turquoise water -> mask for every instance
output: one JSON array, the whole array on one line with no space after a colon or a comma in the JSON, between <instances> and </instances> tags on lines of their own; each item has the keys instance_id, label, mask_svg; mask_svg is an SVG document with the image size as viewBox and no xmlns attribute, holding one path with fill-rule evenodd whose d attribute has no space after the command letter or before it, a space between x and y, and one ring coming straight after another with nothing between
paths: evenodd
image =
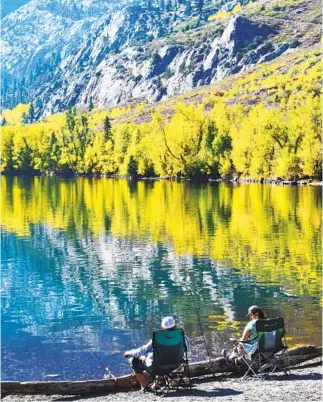
<instances>
[{"instance_id":1,"label":"turquoise water","mask_svg":"<svg viewBox=\"0 0 323 402\"><path fill-rule=\"evenodd\" d=\"M321 189L252 185L196 185L167 182L130 182L114 179L2 178L2 287L2 380L53 380L103 378L105 365L116 375L130 373L128 362L122 357L123 351L140 345L149 340L152 330L157 328L163 315L173 315L189 337L191 346L190 358L194 360L206 358L207 354L201 330L204 334L209 353L216 357L232 335L239 335L245 324L247 307L252 304L261 304L268 316L284 315L290 346L303 343L321 345Z\"/></svg>"}]
</instances>

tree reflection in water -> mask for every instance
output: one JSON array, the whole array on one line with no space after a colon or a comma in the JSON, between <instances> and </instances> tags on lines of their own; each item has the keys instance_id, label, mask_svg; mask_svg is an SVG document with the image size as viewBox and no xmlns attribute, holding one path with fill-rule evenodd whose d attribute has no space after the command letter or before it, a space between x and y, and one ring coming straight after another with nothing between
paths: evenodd
<instances>
[{"instance_id":1,"label":"tree reflection in water","mask_svg":"<svg viewBox=\"0 0 323 402\"><path fill-rule=\"evenodd\" d=\"M285 315L291 344L321 342L321 193L319 189L253 185L196 185L172 182L131 182L113 179L7 178L2 176L2 312L3 316L2 337L2 379L40 379L56 368L62 378L101 378L103 373L91 351L99 352L116 374L130 371L120 352L149 338L152 330L159 326L160 316L174 314L192 340L192 358L204 358L206 354L196 314L200 315L210 351L216 356L231 335L241 333L248 304L260 303L268 315Z\"/></svg>"}]
</instances>

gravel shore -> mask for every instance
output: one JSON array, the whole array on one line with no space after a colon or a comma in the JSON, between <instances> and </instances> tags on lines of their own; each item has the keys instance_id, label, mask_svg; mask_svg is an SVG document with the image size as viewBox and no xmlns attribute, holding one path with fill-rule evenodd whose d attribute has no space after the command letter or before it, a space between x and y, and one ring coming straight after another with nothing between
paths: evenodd
<instances>
[{"instance_id":1,"label":"gravel shore","mask_svg":"<svg viewBox=\"0 0 323 402\"><path fill-rule=\"evenodd\" d=\"M255 401L259 402L266 401L285 401L301 402L320 401L323 399L322 387L322 365L320 358L296 367L292 368L292 373L288 378L282 373L276 373L272 375L270 379L263 381L255 379L249 378L245 380L228 375L217 375L215 379L211 377L193 380L193 392L175 391L167 395L167 401L172 402L187 401L196 402L204 400L221 402L232 401ZM143 394L139 391L130 391L98 396L47 396L43 395L37 396L16 396L18 395L7 396L3 398L3 402L46 402L63 401L68 402L73 401L96 402L142 402L161 401L160 397L150 393Z\"/></svg>"}]
</instances>

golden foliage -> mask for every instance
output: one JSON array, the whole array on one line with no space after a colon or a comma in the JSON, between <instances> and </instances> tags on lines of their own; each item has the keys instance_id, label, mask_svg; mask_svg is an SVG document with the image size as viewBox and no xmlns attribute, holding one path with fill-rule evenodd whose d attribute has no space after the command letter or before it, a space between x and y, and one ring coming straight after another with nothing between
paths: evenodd
<instances>
[{"instance_id":1,"label":"golden foliage","mask_svg":"<svg viewBox=\"0 0 323 402\"><path fill-rule=\"evenodd\" d=\"M287 66L277 61L259 66L251 73L227 80L226 90L216 91L199 104L169 101L165 106L172 106L171 114L161 107L153 109L150 121L139 124L127 120L118 122L116 116L124 116L131 113L138 117L145 108L144 104L105 111L94 110L90 113L83 112L79 114L72 110L63 115L52 116L37 124L8 126L3 127L2 156L1 171L19 171L34 170L47 173L64 172L151 176L168 177L180 177L223 176L235 174L257 178L280 177L288 179L307 176L320 179L322 170L321 155L321 68L320 51L306 53L302 51L293 56L293 62ZM104 121L108 116L116 118L110 134L104 134ZM256 96L257 102L248 103L252 96ZM198 91L203 94L204 88Z\"/></svg>"}]
</instances>

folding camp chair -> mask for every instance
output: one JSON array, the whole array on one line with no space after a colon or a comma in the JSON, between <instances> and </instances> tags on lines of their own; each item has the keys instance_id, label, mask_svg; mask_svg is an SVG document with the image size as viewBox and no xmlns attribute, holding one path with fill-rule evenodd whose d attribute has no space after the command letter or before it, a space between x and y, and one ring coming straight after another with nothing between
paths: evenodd
<instances>
[{"instance_id":1,"label":"folding camp chair","mask_svg":"<svg viewBox=\"0 0 323 402\"><path fill-rule=\"evenodd\" d=\"M158 330L153 332L152 343L153 341L153 363L152 367L149 371L150 376L148 380L148 386L154 390L156 394L162 394L171 390L180 388L191 389L191 383L188 364L187 351L183 329L171 329L169 330Z\"/></svg>"},{"instance_id":2,"label":"folding camp chair","mask_svg":"<svg viewBox=\"0 0 323 402\"><path fill-rule=\"evenodd\" d=\"M250 355L247 355L242 357L243 362L247 365L247 370L243 378L244 378L249 374L263 379L268 378L269 375L273 373L278 369L284 371L286 375L290 374L290 367L287 344L286 342L284 321L283 316L271 319L260 319L256 321L257 341L257 350Z\"/></svg>"}]
</instances>

